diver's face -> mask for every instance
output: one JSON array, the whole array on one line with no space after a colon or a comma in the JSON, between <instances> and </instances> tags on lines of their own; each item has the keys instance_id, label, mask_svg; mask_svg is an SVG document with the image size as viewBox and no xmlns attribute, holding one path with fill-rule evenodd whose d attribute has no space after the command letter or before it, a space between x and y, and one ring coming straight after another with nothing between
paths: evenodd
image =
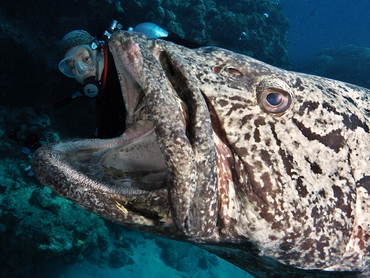
<instances>
[{"instance_id":1,"label":"diver's face","mask_svg":"<svg viewBox=\"0 0 370 278\"><path fill-rule=\"evenodd\" d=\"M85 48L80 48L74 56L74 57L68 60L67 61L67 65L77 81L80 83L86 78L90 76L95 74L95 69L92 65L93 61L93 58L90 52ZM68 55L68 51L67 54L65 55Z\"/></svg>"},{"instance_id":2,"label":"diver's face","mask_svg":"<svg viewBox=\"0 0 370 278\"><path fill-rule=\"evenodd\" d=\"M101 73L103 69L104 65L104 57L101 51L99 54L97 50L93 50L87 46L76 46L67 51L59 65L59 68L66 76L74 78L78 82L83 85L86 79L92 76L96 76L97 73L100 80ZM99 55L99 59L97 59L97 55ZM99 72L96 72L97 68ZM99 63L98 68L97 63Z\"/></svg>"},{"instance_id":3,"label":"diver's face","mask_svg":"<svg viewBox=\"0 0 370 278\"><path fill-rule=\"evenodd\" d=\"M84 80L89 77L94 76L95 76L95 67L93 57L93 53L87 50L89 49L86 48L80 48L72 58L67 60L67 65L74 76L75 80L79 82L80 84L84 84ZM67 57L73 53L78 47L75 47L71 49L66 53L65 57Z\"/></svg>"}]
</instances>

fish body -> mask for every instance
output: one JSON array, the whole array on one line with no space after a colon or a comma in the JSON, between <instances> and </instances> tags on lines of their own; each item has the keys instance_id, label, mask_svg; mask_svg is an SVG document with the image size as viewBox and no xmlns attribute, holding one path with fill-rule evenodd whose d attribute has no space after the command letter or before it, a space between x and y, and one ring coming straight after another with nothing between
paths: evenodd
<instances>
[{"instance_id":1,"label":"fish body","mask_svg":"<svg viewBox=\"0 0 370 278\"><path fill-rule=\"evenodd\" d=\"M40 180L59 194L88 210L116 223L160 236L191 243L207 250L238 266L256 277L365 277L369 276L370 212L369 90L335 80L279 69L249 57L220 48L210 47L190 49L162 40L148 40L142 34L120 31L112 35L108 46L114 57L127 110L126 130L120 137L106 140L76 140L59 142L41 147L33 156L32 170Z\"/></svg>"}]
</instances>

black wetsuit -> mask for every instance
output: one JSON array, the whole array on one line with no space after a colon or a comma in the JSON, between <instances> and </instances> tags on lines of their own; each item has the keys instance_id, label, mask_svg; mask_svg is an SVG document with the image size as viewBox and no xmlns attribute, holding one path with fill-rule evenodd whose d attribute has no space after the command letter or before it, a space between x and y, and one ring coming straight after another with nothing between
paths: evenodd
<instances>
[{"instance_id":1,"label":"black wetsuit","mask_svg":"<svg viewBox=\"0 0 370 278\"><path fill-rule=\"evenodd\" d=\"M108 50L108 68L106 84L104 91L98 93L96 104L97 108L97 138L112 138L120 136L124 131L126 127L125 125L126 111L121 89L119 81L112 54Z\"/></svg>"}]
</instances>

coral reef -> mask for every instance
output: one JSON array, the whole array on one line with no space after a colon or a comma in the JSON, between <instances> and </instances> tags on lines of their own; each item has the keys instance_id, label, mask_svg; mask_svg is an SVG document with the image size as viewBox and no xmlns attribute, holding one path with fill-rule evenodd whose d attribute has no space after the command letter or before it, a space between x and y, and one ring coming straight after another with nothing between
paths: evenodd
<instances>
[{"instance_id":1,"label":"coral reef","mask_svg":"<svg viewBox=\"0 0 370 278\"><path fill-rule=\"evenodd\" d=\"M246 54L271 64L282 67L288 67L288 61L286 33L289 27L288 20L281 11L281 5L277 1L254 0L243 0L234 2L226 1L197 0L179 1L140 1L140 5L136 3L135 7L130 15L124 14L124 21L130 24L140 21L150 21L162 26L162 27L178 34L182 37L189 40L194 41L202 45L213 45L225 48ZM127 9L133 6L127 3Z\"/></svg>"},{"instance_id":2,"label":"coral reef","mask_svg":"<svg viewBox=\"0 0 370 278\"><path fill-rule=\"evenodd\" d=\"M11 273L14 278L19 274L36 272L55 260L59 260L70 265L90 256L95 249L106 249L109 243L109 235L108 230L101 218L86 211L74 204L58 196L49 189L43 186L33 177L28 175L24 170L29 164L29 158L27 154L20 152L27 141L27 134L33 133L41 145L51 141L59 140L59 136L50 129L50 120L46 115L37 117L31 108L11 109L1 106L0 113L0 175L1 179L0 186L0 235L1 241L0 268L2 273Z\"/></svg>"}]
</instances>

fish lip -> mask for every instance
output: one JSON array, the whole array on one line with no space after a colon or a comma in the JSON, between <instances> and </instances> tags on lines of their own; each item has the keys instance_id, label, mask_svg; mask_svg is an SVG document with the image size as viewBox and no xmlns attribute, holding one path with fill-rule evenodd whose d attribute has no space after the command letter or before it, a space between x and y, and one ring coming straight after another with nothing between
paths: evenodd
<instances>
[{"instance_id":1,"label":"fish lip","mask_svg":"<svg viewBox=\"0 0 370 278\"><path fill-rule=\"evenodd\" d=\"M54 148L61 142L57 142L44 145L35 152L31 164L32 170L38 179L62 197L69 200L85 209L113 222L135 228L139 225L142 226L147 226L155 232L158 227L173 228L170 209L167 200L167 192L165 188L149 191L133 188L123 188L108 181L103 182L73 168L63 156ZM171 234L177 233L175 229L171 229ZM156 208L153 213L150 203ZM73 142L78 144L80 140L75 140Z\"/></svg>"},{"instance_id":2,"label":"fish lip","mask_svg":"<svg viewBox=\"0 0 370 278\"><path fill-rule=\"evenodd\" d=\"M146 128L135 133L131 132L128 139L123 136L111 139L81 139L50 143L43 146L34 153L31 163L32 170L35 175L42 183L46 184L59 194L63 196L69 191L73 190L88 194L89 192L98 191L108 194L122 195L126 197L150 193L153 190L145 190L133 187L119 185L110 179L101 169L101 160L106 154L123 145L128 145L138 139L144 137L153 132L153 128ZM90 167L81 167L88 159ZM75 198L72 196L67 196L68 199ZM81 145L85 148L80 149Z\"/></svg>"}]
</instances>

